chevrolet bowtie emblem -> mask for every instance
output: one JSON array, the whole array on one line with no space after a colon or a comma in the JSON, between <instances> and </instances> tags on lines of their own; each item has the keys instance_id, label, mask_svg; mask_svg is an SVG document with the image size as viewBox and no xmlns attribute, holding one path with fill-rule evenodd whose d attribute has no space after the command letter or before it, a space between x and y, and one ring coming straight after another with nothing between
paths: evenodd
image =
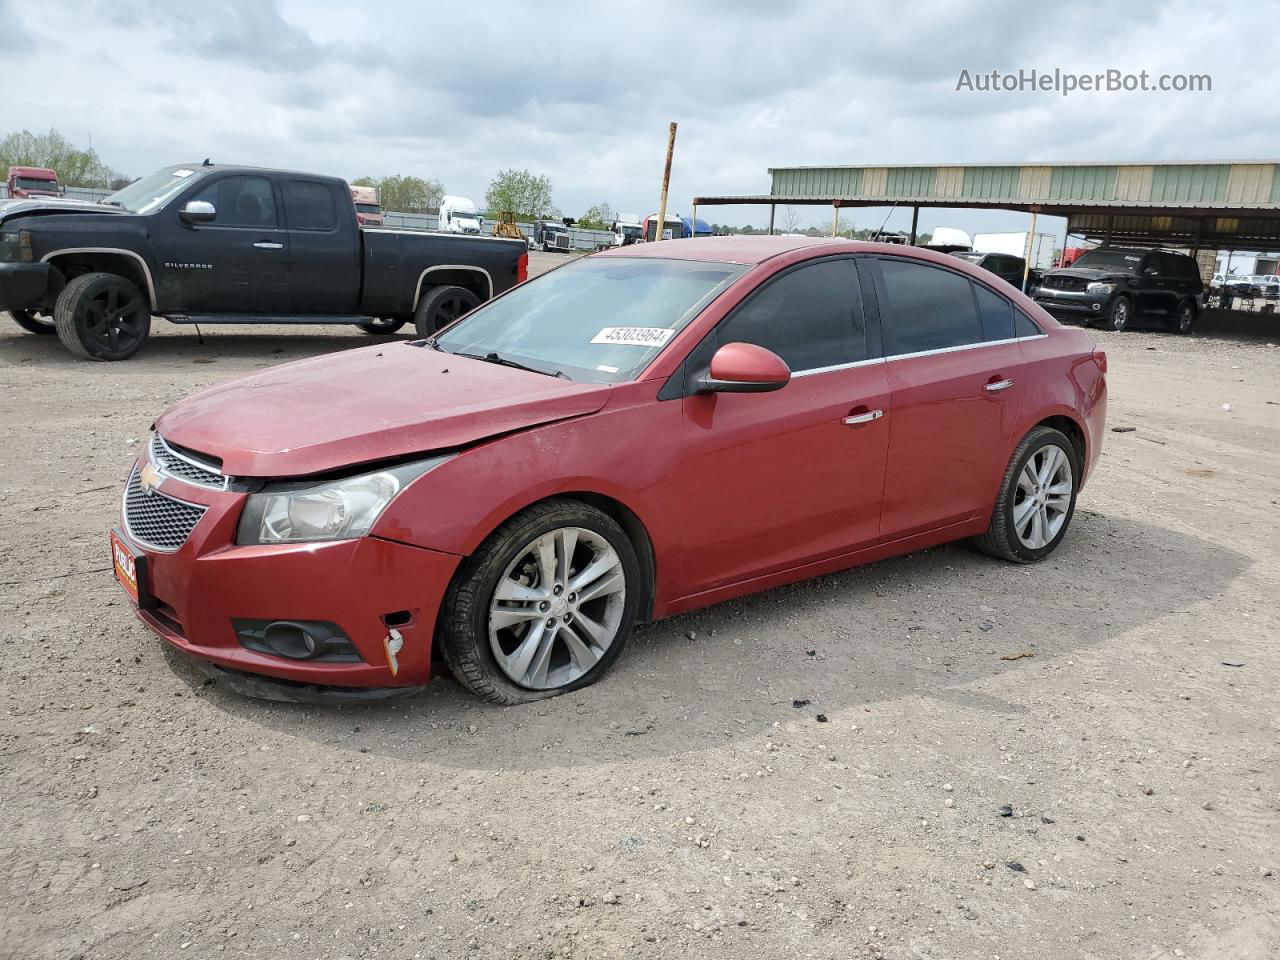
<instances>
[{"instance_id":1,"label":"chevrolet bowtie emblem","mask_svg":"<svg viewBox=\"0 0 1280 960\"><path fill-rule=\"evenodd\" d=\"M151 464L147 464L141 469L139 480L144 493L149 496L160 486L165 476Z\"/></svg>"}]
</instances>

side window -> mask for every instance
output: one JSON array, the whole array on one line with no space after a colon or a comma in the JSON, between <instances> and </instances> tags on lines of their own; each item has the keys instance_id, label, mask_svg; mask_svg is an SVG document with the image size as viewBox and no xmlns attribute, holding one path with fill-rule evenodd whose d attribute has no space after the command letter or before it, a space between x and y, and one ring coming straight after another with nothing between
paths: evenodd
<instances>
[{"instance_id":1,"label":"side window","mask_svg":"<svg viewBox=\"0 0 1280 960\"><path fill-rule=\"evenodd\" d=\"M290 229L323 231L335 229L337 222L337 214L332 191L324 184L312 181L290 179L285 182L283 189L286 214Z\"/></svg>"},{"instance_id":2,"label":"side window","mask_svg":"<svg viewBox=\"0 0 1280 960\"><path fill-rule=\"evenodd\" d=\"M867 358L866 335L855 263L850 259L826 261L798 268L768 283L735 311L718 333L719 343L746 342L764 347L776 353L796 372L858 361Z\"/></svg>"},{"instance_id":3,"label":"side window","mask_svg":"<svg viewBox=\"0 0 1280 960\"><path fill-rule=\"evenodd\" d=\"M188 202L196 200L212 203L217 214L213 225L235 227L277 227L276 207L270 181L263 177L241 176L229 176L217 180L189 198Z\"/></svg>"},{"instance_id":4,"label":"side window","mask_svg":"<svg viewBox=\"0 0 1280 960\"><path fill-rule=\"evenodd\" d=\"M1042 335L1043 331L1039 327L1032 319L1020 310L1015 310L1014 337L1029 337Z\"/></svg>"},{"instance_id":5,"label":"side window","mask_svg":"<svg viewBox=\"0 0 1280 960\"><path fill-rule=\"evenodd\" d=\"M981 323L983 339L987 341L1007 340L1013 338L1014 327L1011 304L1005 299L993 293L981 284L974 283L973 287L977 302Z\"/></svg>"},{"instance_id":6,"label":"side window","mask_svg":"<svg viewBox=\"0 0 1280 960\"><path fill-rule=\"evenodd\" d=\"M888 304L881 311L887 356L914 353L977 343L984 339L969 280L943 269L909 261L885 258L880 263Z\"/></svg>"}]
</instances>

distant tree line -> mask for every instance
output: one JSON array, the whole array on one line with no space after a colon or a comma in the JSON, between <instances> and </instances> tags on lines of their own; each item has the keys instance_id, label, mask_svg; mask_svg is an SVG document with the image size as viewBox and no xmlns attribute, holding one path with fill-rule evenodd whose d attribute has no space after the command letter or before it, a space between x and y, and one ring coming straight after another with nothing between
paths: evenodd
<instances>
[{"instance_id":1,"label":"distant tree line","mask_svg":"<svg viewBox=\"0 0 1280 960\"><path fill-rule=\"evenodd\" d=\"M0 176L11 166L28 166L52 169L57 175L59 183L66 186L115 189L128 183L129 179L111 170L92 149L79 149L53 128L47 134L35 134L25 129L7 134L0 142Z\"/></svg>"},{"instance_id":2,"label":"distant tree line","mask_svg":"<svg viewBox=\"0 0 1280 960\"><path fill-rule=\"evenodd\" d=\"M381 177L363 176L350 181L352 185L376 187L379 193L380 206L385 210L396 212L425 213L437 211L445 192L444 186L438 180L407 176L393 175Z\"/></svg>"}]
</instances>

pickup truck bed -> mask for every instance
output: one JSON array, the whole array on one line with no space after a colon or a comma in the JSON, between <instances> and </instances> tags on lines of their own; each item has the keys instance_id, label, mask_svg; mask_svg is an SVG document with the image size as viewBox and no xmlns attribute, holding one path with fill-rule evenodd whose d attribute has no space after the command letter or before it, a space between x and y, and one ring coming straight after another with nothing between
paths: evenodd
<instances>
[{"instance_id":1,"label":"pickup truck bed","mask_svg":"<svg viewBox=\"0 0 1280 960\"><path fill-rule=\"evenodd\" d=\"M0 310L10 310L20 325L33 333L55 333L74 354L91 359L116 360L131 356L145 343L153 315L179 323L354 323L371 333L391 333L413 320L420 335L428 335L479 304L501 293L527 277L527 245L517 240L359 227L347 184L338 178L259 168L180 164L142 179L99 204L50 199L0 203Z\"/></svg>"}]
</instances>

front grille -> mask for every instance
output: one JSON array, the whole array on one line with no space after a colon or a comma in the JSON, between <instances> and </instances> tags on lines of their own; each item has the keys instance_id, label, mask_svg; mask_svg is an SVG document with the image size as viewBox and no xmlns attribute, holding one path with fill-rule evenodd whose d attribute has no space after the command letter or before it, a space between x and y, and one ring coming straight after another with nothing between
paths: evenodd
<instances>
[{"instance_id":1,"label":"front grille","mask_svg":"<svg viewBox=\"0 0 1280 960\"><path fill-rule=\"evenodd\" d=\"M175 447L167 442L157 433L153 433L150 442L150 458L152 463L164 472L181 480L197 485L221 490L227 487L227 477L222 474L214 464L205 462L191 452Z\"/></svg>"},{"instance_id":2,"label":"front grille","mask_svg":"<svg viewBox=\"0 0 1280 960\"><path fill-rule=\"evenodd\" d=\"M173 499L156 490L147 493L140 482L139 469L135 466L130 476L124 496L123 515L126 529L131 538L141 545L160 551L170 552L178 550L185 542L206 511L206 507L187 503Z\"/></svg>"},{"instance_id":3,"label":"front grille","mask_svg":"<svg viewBox=\"0 0 1280 960\"><path fill-rule=\"evenodd\" d=\"M1041 286L1053 289L1076 292L1085 292L1089 282L1087 279L1068 276L1058 276L1050 275L1043 278Z\"/></svg>"}]
</instances>

